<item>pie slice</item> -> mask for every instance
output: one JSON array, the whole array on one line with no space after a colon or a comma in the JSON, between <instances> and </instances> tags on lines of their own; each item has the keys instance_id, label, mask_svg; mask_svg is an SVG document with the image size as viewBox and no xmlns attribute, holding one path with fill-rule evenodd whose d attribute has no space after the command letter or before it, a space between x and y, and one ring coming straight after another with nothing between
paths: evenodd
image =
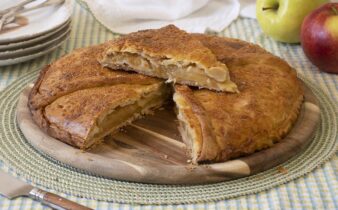
<instances>
[{"instance_id":1,"label":"pie slice","mask_svg":"<svg viewBox=\"0 0 338 210\"><path fill-rule=\"evenodd\" d=\"M33 110L38 109L47 105L59 97L81 89L120 84L142 84L146 85L161 82L159 79L149 77L139 74L123 71L111 71L110 69L102 67L98 61L102 53L107 48L108 42L100 45L77 49L68 54L49 65L46 66L40 73L40 75L33 88L30 95L29 107Z\"/></svg>"},{"instance_id":2,"label":"pie slice","mask_svg":"<svg viewBox=\"0 0 338 210\"><path fill-rule=\"evenodd\" d=\"M88 148L102 141L105 136L114 132L123 126L128 124L145 114L149 114L153 109L161 106L166 100L169 93L165 84L159 83L151 85L120 84L118 85L98 87L80 90L66 95L59 98L46 107L44 113L45 118L49 123L49 132L61 139L69 139L71 144L82 149Z\"/></svg>"},{"instance_id":3,"label":"pie slice","mask_svg":"<svg viewBox=\"0 0 338 210\"><path fill-rule=\"evenodd\" d=\"M202 35L193 35L212 50L228 67L233 80L238 86L240 94L230 94L202 89L193 88L183 85L175 85L174 100L176 104L180 131L190 153L193 163L208 162L219 162L251 154L257 151L271 146L282 139L288 132L297 118L303 98L303 91L295 72L286 62L277 57L272 55L256 46L243 42L238 42L234 44L233 40L218 37Z\"/></svg>"},{"instance_id":4,"label":"pie slice","mask_svg":"<svg viewBox=\"0 0 338 210\"><path fill-rule=\"evenodd\" d=\"M236 84L231 81L229 75L227 66L217 60L215 55L197 39L184 31L177 28L173 25L154 30L145 30L129 34L119 39L112 41L107 49L103 58L100 62L105 66L117 70L122 69L128 71L135 71L142 74L167 79L176 83L184 84L206 88L219 91L238 92Z\"/></svg>"},{"instance_id":5,"label":"pie slice","mask_svg":"<svg viewBox=\"0 0 338 210\"><path fill-rule=\"evenodd\" d=\"M115 131L122 126L128 124L133 120L151 112L154 109L161 106L168 98L170 90L164 82L158 79L123 71L112 71L101 66L97 61L99 53L106 48L105 44L89 47L76 50L60 59L48 66L42 71L30 94L28 103L33 119L39 127L51 136L76 147L83 149L88 148L95 144L101 142L104 136Z\"/></svg>"}]
</instances>

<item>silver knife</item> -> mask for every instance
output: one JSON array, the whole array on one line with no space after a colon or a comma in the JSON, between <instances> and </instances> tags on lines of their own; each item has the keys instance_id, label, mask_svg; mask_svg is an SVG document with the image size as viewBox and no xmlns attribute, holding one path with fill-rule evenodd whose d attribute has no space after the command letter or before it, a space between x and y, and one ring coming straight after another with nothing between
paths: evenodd
<instances>
[{"instance_id":1,"label":"silver knife","mask_svg":"<svg viewBox=\"0 0 338 210\"><path fill-rule=\"evenodd\" d=\"M1 194L10 199L13 199L20 196L28 196L54 209L61 210L69 209L76 210L90 210L90 208L86 207L74 202L61 197L57 195L34 187L22 181L15 178L7 173L0 170L0 194Z\"/></svg>"}]
</instances>

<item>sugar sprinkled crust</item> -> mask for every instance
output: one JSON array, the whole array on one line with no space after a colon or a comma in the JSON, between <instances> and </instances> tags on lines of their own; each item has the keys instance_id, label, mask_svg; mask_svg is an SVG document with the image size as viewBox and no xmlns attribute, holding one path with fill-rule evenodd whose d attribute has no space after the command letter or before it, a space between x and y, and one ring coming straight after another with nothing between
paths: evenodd
<instances>
[{"instance_id":1,"label":"sugar sprinkled crust","mask_svg":"<svg viewBox=\"0 0 338 210\"><path fill-rule=\"evenodd\" d=\"M255 45L240 40L195 34L191 36L199 40L206 47L221 61L228 66L232 80L238 85L239 94L224 93L211 91L204 89L200 90L183 85L175 85L176 96L180 97L186 107L179 109L186 117L186 121L194 131L185 141L193 147L192 155L194 163L207 161L214 162L223 161L252 153L258 150L271 146L283 138L296 120L303 97L303 92L294 70L284 61ZM111 46L111 42L102 45L79 49L44 68L41 72L30 94L28 104L35 122L50 135L76 147L81 147L85 144L83 136L74 134L51 123L46 117L46 112L45 108L61 98L81 90L96 88L108 89L113 86L135 84L146 87L164 82L160 80L137 74L120 71L112 71L101 66L97 61L99 55ZM122 89L117 89L112 92L120 93ZM128 91L134 91L132 85ZM193 134L194 140L189 139Z\"/></svg>"},{"instance_id":2,"label":"sugar sprinkled crust","mask_svg":"<svg viewBox=\"0 0 338 210\"><path fill-rule=\"evenodd\" d=\"M195 134L194 138L187 139L184 141L191 141L190 144L199 144L193 148L198 148L198 150L192 151L193 162L215 162L224 161L244 155L252 154L254 152L271 146L282 139L290 129L297 118L303 98L303 91L294 69L278 57L274 56L257 46L238 40L196 34L195 36L200 39L202 43L209 47L222 62L226 63L229 68L232 79L238 86L241 93L235 94L219 93L207 90L199 90L191 88L187 86L179 85L175 85L175 94L185 105L176 100L179 111L184 114L186 123L193 129Z\"/></svg>"},{"instance_id":3,"label":"sugar sprinkled crust","mask_svg":"<svg viewBox=\"0 0 338 210\"><path fill-rule=\"evenodd\" d=\"M131 101L136 101L143 92L153 86L153 91L158 91L159 87L154 87L165 83L163 81L138 74L121 71L112 71L101 66L97 61L98 57L105 48L106 44L100 45L78 49L47 66L42 70L30 93L28 103L33 119L42 129L50 135L66 143L83 149L87 146L85 142L91 127L94 126L98 116L109 108ZM73 118L73 122L79 121L77 126L69 126ZM60 105L63 99L65 101L71 99L67 104ZM134 118L140 117L141 113L137 113ZM142 111L145 113L151 111L150 109ZM90 91L96 88L96 92ZM57 101L59 104L52 104ZM48 106L48 113L45 111ZM63 116L59 115L61 112Z\"/></svg>"},{"instance_id":4,"label":"sugar sprinkled crust","mask_svg":"<svg viewBox=\"0 0 338 210\"><path fill-rule=\"evenodd\" d=\"M97 61L101 55L102 51L106 49L108 43L84 48L77 49L45 67L41 72L31 92L30 96L29 105L31 109L37 109L50 103L57 98L75 91L88 88L118 84L128 84L132 83L139 84L152 84L161 81L157 79L122 71L111 71L110 69L102 67L98 61Z\"/></svg>"},{"instance_id":5,"label":"sugar sprinkled crust","mask_svg":"<svg viewBox=\"0 0 338 210\"><path fill-rule=\"evenodd\" d=\"M236 84L231 81L229 75L228 70L225 64L218 61L215 55L196 38L172 25L158 29L145 30L132 33L110 42L110 46L106 50L103 57L100 62L104 65L113 69L122 69L128 71L135 71L142 74L167 79L171 82L201 87L219 91L238 92ZM203 77L203 79L196 78Z\"/></svg>"}]
</instances>

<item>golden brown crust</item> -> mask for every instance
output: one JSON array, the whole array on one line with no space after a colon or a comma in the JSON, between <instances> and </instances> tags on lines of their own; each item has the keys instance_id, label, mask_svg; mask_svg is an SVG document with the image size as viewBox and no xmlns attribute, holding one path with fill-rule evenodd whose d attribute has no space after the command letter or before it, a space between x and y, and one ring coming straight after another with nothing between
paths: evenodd
<instances>
[{"instance_id":1,"label":"golden brown crust","mask_svg":"<svg viewBox=\"0 0 338 210\"><path fill-rule=\"evenodd\" d=\"M238 39L209 35L194 33L196 34L191 34L192 36L196 38L203 43L204 46L208 47L217 58L218 60L224 62L222 63L227 63L227 59L228 60L232 58L237 54L246 53L256 53L258 54L269 53L264 49L255 44L249 43L245 41Z\"/></svg>"},{"instance_id":2,"label":"golden brown crust","mask_svg":"<svg viewBox=\"0 0 338 210\"><path fill-rule=\"evenodd\" d=\"M122 69L126 71L135 71L142 74L163 79L168 79L168 81L180 84L185 84L219 91L238 92L236 85L230 79L228 70L225 64L219 62L210 49L203 45L199 39L179 29L173 25L169 25L159 29L144 30L129 34L114 41L110 41L110 47L107 48L102 60L100 61L103 65L113 69Z\"/></svg>"},{"instance_id":3,"label":"golden brown crust","mask_svg":"<svg viewBox=\"0 0 338 210\"><path fill-rule=\"evenodd\" d=\"M214 161L223 161L252 153L256 151L270 146L281 139L288 132L295 121L303 98L303 93L294 70L284 61L270 54L258 46L238 40L213 36L194 34L193 36L207 47L223 62L229 67L231 76L238 85L240 93L236 94L223 93L206 90L198 90L182 85L175 85L175 92L181 95L191 107L183 110L194 130L197 135L194 143L199 144L193 162ZM84 140L99 113L104 111L109 106L128 101L122 96L136 97L133 85L144 86L163 83L159 80L141 75L118 71L111 71L100 66L96 60L110 43L97 46L79 49L44 68L41 72L30 94L28 104L35 122L50 135L76 147L83 148L85 144ZM67 121L77 121L84 127L83 132L76 132L68 129ZM63 113L63 108L60 104L69 104L72 108ZM89 106L81 106L90 101L101 101L101 104L90 103ZM101 90L91 92L93 88ZM63 115L68 117L60 120ZM55 122L55 116L60 116ZM106 92L115 93L110 95ZM82 116L86 118L75 118ZM122 98L119 102L118 98ZM73 105L70 101L74 101Z\"/></svg>"},{"instance_id":4,"label":"golden brown crust","mask_svg":"<svg viewBox=\"0 0 338 210\"><path fill-rule=\"evenodd\" d=\"M128 84L132 83L139 84L152 84L161 80L159 80L134 73L130 73L122 71L112 71L109 69L103 67L98 63L97 59L101 54L103 50L107 47L107 43L99 45L85 48L76 49L71 53L59 59L55 62L45 67L36 82L32 92L30 95L29 106L34 109L45 106L60 96L82 89L100 86L104 86L118 84Z\"/></svg>"},{"instance_id":5,"label":"golden brown crust","mask_svg":"<svg viewBox=\"0 0 338 210\"><path fill-rule=\"evenodd\" d=\"M44 115L51 125L58 129L58 131L63 131L72 135L72 137L76 137L82 139L88 139L89 134L95 126L100 116L119 107L123 107L134 103L140 99L145 93L157 91L161 82L157 85L140 85L126 84L91 88L80 90L66 95L59 98L49 105L44 108Z\"/></svg>"},{"instance_id":6,"label":"golden brown crust","mask_svg":"<svg viewBox=\"0 0 338 210\"><path fill-rule=\"evenodd\" d=\"M80 135L66 129L67 126L61 126L50 122L50 118L46 116L46 107L59 98L81 90L101 87L106 88L121 84L149 85L162 83L161 80L123 71L112 71L103 67L98 63L97 58L108 44L102 44L100 45L78 49L47 66L42 70L29 96L28 103L33 119L46 133L68 144L81 148L85 147L85 134ZM130 92L127 88L121 89L115 87L113 93L125 94L125 98ZM99 104L104 105L98 102L108 98L98 100L91 100L96 107L91 107L97 109L99 114ZM78 109L77 111L73 110L75 115L80 113L82 109ZM81 101L82 97L78 97L77 101Z\"/></svg>"},{"instance_id":7,"label":"golden brown crust","mask_svg":"<svg viewBox=\"0 0 338 210\"><path fill-rule=\"evenodd\" d=\"M208 116L208 121L210 121L211 127L203 127L202 122L190 122L196 124L195 129L200 129L200 133L205 133L205 130L211 129L207 131L217 138L209 138L204 135L198 136L196 142L213 141L218 145L218 148L212 145L214 153L208 156L198 156L195 162L212 161L223 161L245 155L251 154L256 151L272 146L276 142L282 139L290 129L297 118L298 114L303 98L303 91L294 71L286 62L277 57L270 54L254 45L240 46L243 43L239 42L238 49L229 43L229 39L210 36L196 35L199 39L215 53L217 57L228 65L232 79L239 86L240 94L233 94L219 93L206 90L200 90L192 89L186 86L175 86L176 93L181 95L192 106L202 106L198 109L205 111L202 113L187 109L181 110L187 112L186 115L204 116ZM206 120L200 117L196 117L200 120ZM197 119L192 117L190 120Z\"/></svg>"},{"instance_id":8,"label":"golden brown crust","mask_svg":"<svg viewBox=\"0 0 338 210\"><path fill-rule=\"evenodd\" d=\"M114 41L110 42L111 46L106 50L111 51L142 53L146 54L152 57L161 58L167 57L168 58L174 58L177 60L187 60L205 65L207 67L211 67L216 65L218 61L213 53L198 40L192 37L184 31L179 29L173 25L169 25L159 29L154 29L144 30L129 34L121 38Z\"/></svg>"}]
</instances>

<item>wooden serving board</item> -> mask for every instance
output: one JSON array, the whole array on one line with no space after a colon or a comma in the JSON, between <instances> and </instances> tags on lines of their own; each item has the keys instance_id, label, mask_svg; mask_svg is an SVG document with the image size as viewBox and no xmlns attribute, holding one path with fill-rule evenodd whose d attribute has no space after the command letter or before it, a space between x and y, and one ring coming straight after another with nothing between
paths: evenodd
<instances>
[{"instance_id":1,"label":"wooden serving board","mask_svg":"<svg viewBox=\"0 0 338 210\"><path fill-rule=\"evenodd\" d=\"M137 121L112 137L114 140L107 140L102 144L86 152L81 151L57 140L44 133L32 120L27 104L27 100L31 85L24 90L19 99L17 110L17 120L21 130L29 142L38 150L66 164L95 174L114 179L148 183L175 184L197 184L218 182L251 175L269 169L282 163L297 154L311 141L311 137L320 119L320 110L317 100L311 91L305 86L305 100L302 106L300 115L293 128L284 140L270 148L245 157L221 163L202 165L196 166L189 163L184 144L177 129L177 121L173 110L159 110L153 115Z\"/></svg>"}]
</instances>

